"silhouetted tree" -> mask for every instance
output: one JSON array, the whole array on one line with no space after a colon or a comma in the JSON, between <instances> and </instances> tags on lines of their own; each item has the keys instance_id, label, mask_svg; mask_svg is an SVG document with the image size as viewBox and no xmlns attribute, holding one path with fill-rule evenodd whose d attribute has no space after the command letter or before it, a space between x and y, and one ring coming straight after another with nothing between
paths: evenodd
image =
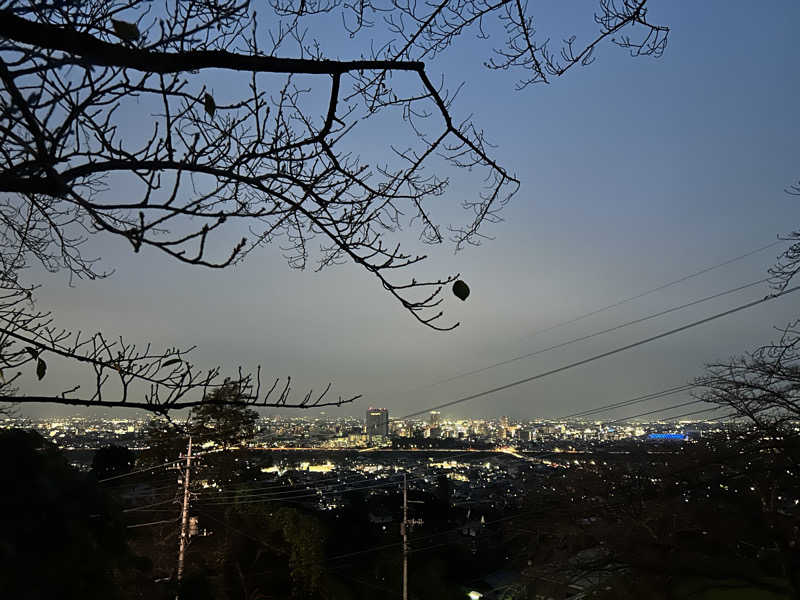
<instances>
[{"instance_id":1,"label":"silhouetted tree","mask_svg":"<svg viewBox=\"0 0 800 600\"><path fill-rule=\"evenodd\" d=\"M787 463L771 455L771 441L752 436L732 441L726 435L669 452L632 451L624 462L575 467L537 483L526 508L530 512L507 526L510 536L521 530L533 534L520 563L530 561L526 570L536 586L566 590L579 585L588 596L600 598L682 598L711 593L723 598L726 590L750 597L798 598L797 580L797 557L790 552L795 520L790 504L777 498L796 498L795 473L777 471Z\"/></svg>"},{"instance_id":2,"label":"silhouetted tree","mask_svg":"<svg viewBox=\"0 0 800 600\"><path fill-rule=\"evenodd\" d=\"M764 522L767 535L776 562L782 566L793 587L795 598L800 598L800 510L795 500L800 496L800 438L796 426L800 419L800 332L797 321L784 328L779 340L740 357L707 366L707 374L697 379L698 397L708 402L729 409L727 416L734 417L748 428L746 438L759 446L759 452L738 468L737 476L759 499L750 518L759 518Z\"/></svg>"},{"instance_id":3,"label":"silhouetted tree","mask_svg":"<svg viewBox=\"0 0 800 600\"><path fill-rule=\"evenodd\" d=\"M273 0L257 13L248 0L172 0L158 6L140 0L69 2L0 0L0 130L4 146L0 158L0 283L6 294L0 299L0 355L9 374L0 392L18 377L11 372L30 364L41 380L52 358L81 361L94 371L96 387L86 392L73 387L53 396L20 395L17 401L147 409L162 414L174 408L196 406L221 377L219 368L199 372L188 362L185 350L138 348L121 338L65 332L31 305L31 287L19 275L31 261L81 279L106 275L81 249L86 237L100 232L126 241L135 252L146 246L182 263L221 268L278 239L291 267L304 268L313 260L319 269L348 260L360 266L420 322L435 329L449 330L457 324L439 324L441 291L455 276L431 280L398 277L426 257L403 251L391 234L409 223L424 243L440 243L448 238L457 246L481 243L481 225L493 221L518 188L518 180L491 156L485 135L474 123L453 113L454 94L431 73L427 64L468 32L487 38L484 27L494 19L506 36L487 67L522 71L519 87L550 82L578 65L588 65L603 42L610 41L637 55L659 56L666 46L668 29L650 22L646 0L600 0L596 16L597 34L580 45L574 36L557 49L537 34L527 5L518 1L448 0L433 3L314 0ZM466 221L445 226L436 221L428 206L447 191L448 177L440 173L442 165L481 172L483 185L475 197L462 200ZM352 132L361 122L376 127L398 113L412 139L387 140L387 160L370 164L360 159ZM326 54L321 43L307 38L307 26L315 20L363 41L358 57L338 60ZM262 392L259 373L238 375L243 400L253 405L308 407L349 401L309 395L297 403ZM243 226L250 227L251 236L218 248ZM211 71L224 74L225 84L215 91L208 78ZM320 255L311 257L311 240L320 239Z\"/></svg>"},{"instance_id":4,"label":"silhouetted tree","mask_svg":"<svg viewBox=\"0 0 800 600\"><path fill-rule=\"evenodd\" d=\"M142 454L143 463L154 465L174 461L185 454L189 437L191 434L197 457L194 462L194 471L200 477L220 482L228 482L245 472L247 468L245 448L237 448L254 438L259 414L237 399L239 391L236 383L228 381L223 386L212 391L201 404L192 410L185 422L156 418L150 420L142 432L148 448Z\"/></svg>"},{"instance_id":5,"label":"silhouetted tree","mask_svg":"<svg viewBox=\"0 0 800 600\"><path fill-rule=\"evenodd\" d=\"M785 290L800 271L800 229L797 229L782 237L782 239L792 242L790 246L779 256L777 262L769 271L772 278L771 283L776 292L779 293ZM785 191L790 195L800 197L800 180L798 182L789 186Z\"/></svg>"},{"instance_id":6,"label":"silhouetted tree","mask_svg":"<svg viewBox=\"0 0 800 600\"><path fill-rule=\"evenodd\" d=\"M699 389L698 396L706 401L729 409L729 414L745 419L754 426L764 435L781 436L793 433L795 424L800 418L800 321L795 321L784 329L779 340L761 347L741 357L734 358L727 362L707 364L707 374L694 381Z\"/></svg>"},{"instance_id":7,"label":"silhouetted tree","mask_svg":"<svg viewBox=\"0 0 800 600\"><path fill-rule=\"evenodd\" d=\"M215 506L204 507L201 501L197 509L200 521L214 529L214 535L195 540L192 563L201 563L218 597L223 594L231 598L296 597L323 598L324 556L326 539L322 525L315 516L294 508L272 504L262 504L250 502L234 503L220 510Z\"/></svg>"},{"instance_id":8,"label":"silhouetted tree","mask_svg":"<svg viewBox=\"0 0 800 600\"><path fill-rule=\"evenodd\" d=\"M95 451L92 462L92 473L100 480L129 473L132 469L135 463L135 454L128 448L115 445L108 445Z\"/></svg>"},{"instance_id":9,"label":"silhouetted tree","mask_svg":"<svg viewBox=\"0 0 800 600\"><path fill-rule=\"evenodd\" d=\"M216 389L207 397L205 402L191 411L188 430L198 442L211 441L225 449L248 441L254 437L259 416L257 412L244 404L239 398L240 394L237 384L233 382L229 382L221 387Z\"/></svg>"},{"instance_id":10,"label":"silhouetted tree","mask_svg":"<svg viewBox=\"0 0 800 600\"><path fill-rule=\"evenodd\" d=\"M800 321L794 321L784 328L779 339L744 355L706 365L706 374L695 380L697 397L727 410L723 418L733 418L747 430L732 427L729 438L751 451L727 459L727 471L735 477L743 507L746 498L750 497L748 518L761 524L761 535L753 535L746 543L780 567L780 576L788 580L792 598L800 598L800 510L796 502L800 492L800 439L797 428L800 417ZM775 294L784 293L800 271L800 232L795 231L782 238L793 242L769 271ZM794 184L785 191L792 195L800 195L800 184Z\"/></svg>"},{"instance_id":11,"label":"silhouetted tree","mask_svg":"<svg viewBox=\"0 0 800 600\"><path fill-rule=\"evenodd\" d=\"M66 598L78 600L93 597L116 598L119 594L114 582L114 571L129 562L121 514L105 494L96 487L91 477L70 467L59 451L37 433L18 430L0 431L0 485L3 490L3 507L0 514L0 588L5 598Z\"/></svg>"}]
</instances>

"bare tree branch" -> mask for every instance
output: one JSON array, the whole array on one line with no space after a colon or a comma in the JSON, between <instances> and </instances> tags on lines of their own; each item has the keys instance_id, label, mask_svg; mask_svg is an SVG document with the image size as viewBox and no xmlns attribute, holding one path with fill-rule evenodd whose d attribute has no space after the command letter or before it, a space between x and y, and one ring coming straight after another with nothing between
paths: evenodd
<instances>
[{"instance_id":1,"label":"bare tree branch","mask_svg":"<svg viewBox=\"0 0 800 600\"><path fill-rule=\"evenodd\" d=\"M595 21L600 33L580 49L570 38L556 59L536 36L527 5L517 0L447 0L423 4L406 1L272 0L270 27L260 27L255 8L246 0L170 0L158 5L135 0L73 2L62 0L0 0L0 260L2 290L8 292L0 307L0 356L5 370L34 366L38 375L51 359L78 361L92 371L95 385L88 393L73 387L56 396L30 396L19 400L91 406L128 406L161 412L196 405L221 376L219 368L199 372L187 362L187 350L154 351L96 333L88 337L57 328L49 314L38 312L31 303L33 289L19 275L31 262L84 279L109 276L83 248L90 236L101 232L127 241L135 253L145 246L186 264L223 269L269 243L278 245L292 268L323 268L347 261L361 266L422 325L445 332L459 325L442 321L442 292L458 275L420 280L402 275L427 257L403 249L392 235L412 226L423 243L440 244L449 236L456 249L485 240L484 225L500 221L500 212L518 190L520 181L492 156L492 146L476 123L453 114L455 95L426 65L468 32L485 39L490 18L505 28L506 45L487 66L497 69L520 68L526 73L520 88L562 74L577 64L589 64L599 44L608 39L638 55L660 56L669 30L649 22L645 0L602 0ZM344 28L354 37L370 32L369 50L347 61L327 57L320 41L307 39L306 20L341 9ZM483 180L474 197L460 202L468 217L463 223L438 223L430 207L445 196L450 181L441 168L477 172ZM251 406L312 407L351 401L310 394L292 402L289 383L260 394L260 372L234 378ZM389 140L385 158L362 160L350 141L357 128L381 126L392 114L400 117L411 142ZM226 73L225 90L214 90L209 83L211 71ZM623 36L623 28L642 32L636 40Z\"/></svg>"},{"instance_id":2,"label":"bare tree branch","mask_svg":"<svg viewBox=\"0 0 800 600\"><path fill-rule=\"evenodd\" d=\"M733 359L726 363L715 363L707 366L708 374L697 379L695 384L703 390L697 393L699 398L708 402L731 408L735 414L752 422L760 431L779 434L792 423L800 419L800 330L797 321L784 328L777 342L759 348L743 357Z\"/></svg>"}]
</instances>

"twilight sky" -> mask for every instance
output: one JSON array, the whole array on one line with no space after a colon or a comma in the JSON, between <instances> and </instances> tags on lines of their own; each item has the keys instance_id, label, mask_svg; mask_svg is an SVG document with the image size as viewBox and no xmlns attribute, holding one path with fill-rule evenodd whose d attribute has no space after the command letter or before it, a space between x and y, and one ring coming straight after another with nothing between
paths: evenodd
<instances>
[{"instance_id":1,"label":"twilight sky","mask_svg":"<svg viewBox=\"0 0 800 600\"><path fill-rule=\"evenodd\" d=\"M752 1L652 1L653 21L671 26L670 44L662 59L633 58L614 46L601 46L595 63L551 83L514 91L517 72L490 72L482 67L494 43L467 38L428 67L433 81L444 73L451 87L466 82L453 109L456 116L471 115L497 147L494 156L522 180L522 189L503 213L504 221L484 230L495 239L456 254L448 243L434 249L416 244L413 230L402 235L410 250L431 255L413 276L461 274L473 291L465 304L447 292L444 307L448 319L462 323L454 332L438 333L419 325L365 272L351 263L321 272L290 270L277 245L257 251L243 264L221 272L175 264L150 249L134 255L125 240L96 237L86 248L116 272L109 279L67 286L67 275L29 272L30 281L40 281L39 307L52 310L60 326L115 335L160 346L196 346L194 365L253 368L260 363L268 376L292 376L298 393L333 381L335 394L365 396L358 402L326 414L362 414L369 405L386 406L392 418L513 381L620 346L763 296L768 290L762 285L653 320L442 385L428 384L763 278L783 246L777 246L707 274L567 326L533 336L536 331L768 244L800 223L800 199L782 191L800 176L800 132L797 119L800 3L789 1L768 3L769 10L755 10ZM459 416L553 417L679 385L702 373L703 363L738 354L776 337L774 329L797 317L800 297L792 295L616 356L448 409L445 414ZM540 32L556 40L572 32L585 39L590 32L593 3L544 2L538 12ZM23 390L30 393L57 393L83 379L78 370L53 362L45 380L25 379ZM433 212L443 220L460 219L459 195L474 193L474 180L466 173L453 172L451 188ZM374 125L354 133L362 154L384 153L397 134L395 124ZM355 58L362 50L337 37L321 39L338 58ZM76 411L59 407L23 408L23 414L62 414ZM633 408L635 412L682 402L680 395ZM632 414L629 409L607 415L616 418Z\"/></svg>"}]
</instances>

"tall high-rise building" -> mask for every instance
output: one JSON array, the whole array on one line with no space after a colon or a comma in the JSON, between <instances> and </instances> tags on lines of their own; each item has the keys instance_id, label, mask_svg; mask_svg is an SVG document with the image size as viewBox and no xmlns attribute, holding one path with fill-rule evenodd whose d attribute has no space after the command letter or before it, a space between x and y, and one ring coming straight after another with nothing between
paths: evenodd
<instances>
[{"instance_id":1,"label":"tall high-rise building","mask_svg":"<svg viewBox=\"0 0 800 600\"><path fill-rule=\"evenodd\" d=\"M429 416L430 420L430 427L433 428L440 426L441 422L441 415L439 411L431 411Z\"/></svg>"},{"instance_id":2,"label":"tall high-rise building","mask_svg":"<svg viewBox=\"0 0 800 600\"><path fill-rule=\"evenodd\" d=\"M366 412L366 417L365 422L366 428L366 432L370 439L374 436L381 436L388 437L389 431L389 416L388 409L384 408L374 408L370 407Z\"/></svg>"}]
</instances>

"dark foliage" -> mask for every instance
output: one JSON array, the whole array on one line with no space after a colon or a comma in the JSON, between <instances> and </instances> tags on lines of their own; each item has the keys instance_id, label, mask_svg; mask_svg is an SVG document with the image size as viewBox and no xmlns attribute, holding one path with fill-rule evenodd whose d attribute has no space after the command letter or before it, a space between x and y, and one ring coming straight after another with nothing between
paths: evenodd
<instances>
[{"instance_id":1,"label":"dark foliage","mask_svg":"<svg viewBox=\"0 0 800 600\"><path fill-rule=\"evenodd\" d=\"M115 598L119 595L114 583L114 573L119 566L129 564L121 513L104 493L95 486L93 478L70 467L57 449L36 433L19 430L0 431L0 485L3 490L3 509L0 515L0 587L4 597L37 599L64 598L79 600L96 597Z\"/></svg>"},{"instance_id":2,"label":"dark foliage","mask_svg":"<svg viewBox=\"0 0 800 600\"><path fill-rule=\"evenodd\" d=\"M135 455L130 449L115 445L110 445L97 450L93 457L91 471L98 480L102 480L116 477L127 474L132 470L135 463Z\"/></svg>"}]
</instances>

